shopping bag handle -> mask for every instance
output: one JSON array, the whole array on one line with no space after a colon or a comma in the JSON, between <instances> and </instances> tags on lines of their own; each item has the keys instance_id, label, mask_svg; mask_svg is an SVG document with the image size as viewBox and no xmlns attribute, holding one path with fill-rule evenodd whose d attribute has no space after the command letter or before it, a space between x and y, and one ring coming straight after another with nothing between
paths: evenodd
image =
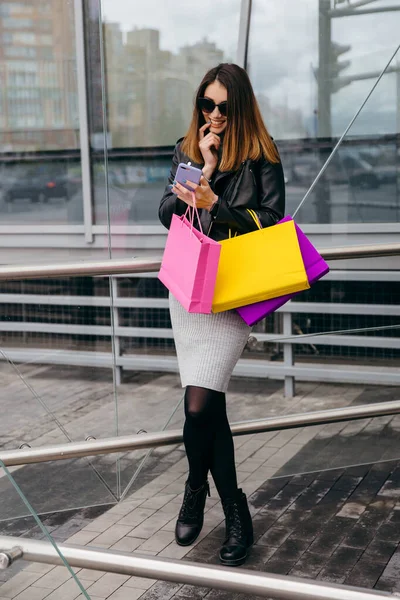
<instances>
[{"instance_id":1,"label":"shopping bag handle","mask_svg":"<svg viewBox=\"0 0 400 600\"><path fill-rule=\"evenodd\" d=\"M250 215L254 221L260 231L262 229L262 225L260 220L258 216L254 210L250 209L246 209L246 210ZM232 238L232 232L230 228L229 229L229 239L231 239ZM233 237L236 237L237 235L237 231L236 231L234 236Z\"/></svg>"},{"instance_id":2,"label":"shopping bag handle","mask_svg":"<svg viewBox=\"0 0 400 600\"><path fill-rule=\"evenodd\" d=\"M188 219L191 225L191 231L193 230L194 224L194 217L196 214L199 225L200 231L203 235L204 233L202 227L199 213L196 204L196 199L195 194L196 193L192 192L193 210L189 210L192 208L189 204L183 216L187 218L188 213L189 214L189 218Z\"/></svg>"},{"instance_id":3,"label":"shopping bag handle","mask_svg":"<svg viewBox=\"0 0 400 600\"><path fill-rule=\"evenodd\" d=\"M261 230L262 229L262 225L260 220L258 216L255 211L251 209L247 209L247 211L250 215L256 224L258 228L259 229Z\"/></svg>"}]
</instances>

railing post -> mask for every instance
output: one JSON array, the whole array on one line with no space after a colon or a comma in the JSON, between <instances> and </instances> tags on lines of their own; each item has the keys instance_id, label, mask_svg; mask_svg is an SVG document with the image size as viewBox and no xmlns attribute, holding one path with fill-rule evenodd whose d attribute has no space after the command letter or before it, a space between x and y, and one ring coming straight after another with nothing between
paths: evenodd
<instances>
[{"instance_id":1,"label":"railing post","mask_svg":"<svg viewBox=\"0 0 400 600\"><path fill-rule=\"evenodd\" d=\"M111 286L111 291L113 302L113 322L115 330L112 334L114 335L114 344L115 358L116 362L121 355L121 347L120 338L118 333L114 333L119 329L119 309L116 305L116 301L118 297L118 281L116 277L110 276ZM122 367L117 365L116 366L116 385L120 387L122 380Z\"/></svg>"},{"instance_id":2,"label":"railing post","mask_svg":"<svg viewBox=\"0 0 400 600\"><path fill-rule=\"evenodd\" d=\"M286 398L291 398L295 396L295 377L290 375L286 375L286 368L289 367L289 368L294 366L294 362L293 345L288 341L284 341L283 345L284 365L285 369L284 382L284 394ZM283 312L283 335L288 337L292 335L292 316L291 312Z\"/></svg>"}]
</instances>

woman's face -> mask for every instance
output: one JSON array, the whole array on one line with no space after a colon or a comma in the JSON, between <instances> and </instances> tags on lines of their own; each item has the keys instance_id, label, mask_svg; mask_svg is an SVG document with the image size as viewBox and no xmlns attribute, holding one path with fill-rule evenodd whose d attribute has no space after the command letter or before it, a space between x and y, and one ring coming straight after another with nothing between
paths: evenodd
<instances>
[{"instance_id":1,"label":"woman's face","mask_svg":"<svg viewBox=\"0 0 400 600\"><path fill-rule=\"evenodd\" d=\"M215 106L214 110L210 113L202 111L203 116L206 122L211 122L210 132L217 134L221 134L225 130L227 123L227 117L222 115L219 110L218 106ZM206 87L204 94L204 97L211 99L217 105L228 100L227 95L227 89L217 80L216 80Z\"/></svg>"}]
</instances>

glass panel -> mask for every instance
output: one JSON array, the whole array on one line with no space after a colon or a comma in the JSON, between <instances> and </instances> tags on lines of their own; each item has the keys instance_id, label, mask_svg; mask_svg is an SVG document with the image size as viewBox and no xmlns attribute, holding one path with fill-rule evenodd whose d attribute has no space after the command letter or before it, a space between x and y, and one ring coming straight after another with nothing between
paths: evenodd
<instances>
[{"instance_id":1,"label":"glass panel","mask_svg":"<svg viewBox=\"0 0 400 600\"><path fill-rule=\"evenodd\" d=\"M169 172L172 148L187 129L191 115L194 92L206 71L217 63L235 61L239 28L240 0L225 0L217 5L209 0L199 5L182 6L171 0L162 3L155 0L134 7L120 0L103 0L101 4L104 27L105 77L107 88L108 146L111 225L122 226L128 224L158 224L158 205ZM107 219L102 202L96 199L95 208L96 223L106 223ZM125 246L122 229L120 236L113 236L113 253L123 250Z\"/></svg>"},{"instance_id":2,"label":"glass panel","mask_svg":"<svg viewBox=\"0 0 400 600\"><path fill-rule=\"evenodd\" d=\"M0 394L3 411L0 427L1 446L5 450L66 444L72 441L84 441L89 435L95 438L115 436L113 386L110 382L110 371L92 373L91 368L46 365L46 355L53 350L43 349L43 356L37 347L36 363L19 362L13 348L0 349L2 360L0 366L2 385ZM96 507L86 513L86 519L103 512L117 501L116 457L110 457L93 459L87 458L57 462L48 462L21 466L14 473L15 480L25 492L39 514L49 514L59 511L64 511L59 520L65 522L74 517L77 508ZM1 509L0 520L21 517L27 514L24 504L19 503L8 503ZM51 486L43 493L43 481L51 481ZM26 345L31 341L28 334Z\"/></svg>"},{"instance_id":3,"label":"glass panel","mask_svg":"<svg viewBox=\"0 0 400 600\"><path fill-rule=\"evenodd\" d=\"M394 223L400 220L400 205L397 191L398 185L398 174L397 145L396 140L379 138L371 145L372 140L365 142L352 137L345 139L321 179L296 215L298 221L304 223L370 223L383 222ZM288 182L288 212L293 214L302 198L334 148L331 144L314 145L310 143L305 150L296 155L285 149L282 158L286 168L286 175Z\"/></svg>"},{"instance_id":4,"label":"glass panel","mask_svg":"<svg viewBox=\"0 0 400 600\"><path fill-rule=\"evenodd\" d=\"M8 520L0 525L0 532L3 537L0 549L4 551L11 550L15 545L6 542L8 536L42 540L50 543L56 551L60 558L63 566L54 567L35 563L31 563L26 571L24 579L12 577L26 567L26 563L19 559L3 573L0 582L0 593L6 597L14 597L23 592L29 597L43 593L43 597L51 594L53 588L60 597L68 592L75 597L91 599L84 586L79 577L66 560L54 538L38 516L34 508L14 478L15 469L8 469L0 459L0 474L1 496L2 515L12 506L20 506L16 513L29 515L23 519L8 518ZM29 588L32 584L35 585L30 594Z\"/></svg>"},{"instance_id":5,"label":"glass panel","mask_svg":"<svg viewBox=\"0 0 400 600\"><path fill-rule=\"evenodd\" d=\"M397 23L398 12L378 11L385 6L399 10L397 3L375 2L370 6L351 8L349 4L324 0L292 4L289 0L278 3L257 1L253 3L249 45L249 71L265 120L281 151L287 182L287 211L292 214L324 164L336 142L363 102L398 44ZM313 193L307 200L297 217L301 223L363 223L399 221L399 186L400 176L398 156L399 108L399 61L397 57L392 63L352 127L341 148ZM281 44L283 39L290 39L290 44Z\"/></svg>"},{"instance_id":6,"label":"glass panel","mask_svg":"<svg viewBox=\"0 0 400 600\"><path fill-rule=\"evenodd\" d=\"M4 246L1 263L14 264L64 262L76 260L102 260L110 257L107 230L96 236L92 235L93 184L102 176L102 185L97 196L107 216L103 123L104 119L100 54L94 55L99 37L99 2L40 1L20 3L19 12L9 28L8 4L0 16L0 41L5 49L0 55L0 72L7 75L0 93L5 103L11 91L24 105L16 136L12 136L11 114L2 112L2 139L13 140L13 146L3 146L0 161L4 181L9 170L19 185L28 177L30 187L41 172L60 174L73 187L67 198L49 199L47 204L34 201L35 213L24 200L18 200L11 210L6 202L0 202L0 211L7 209L19 228L17 232L11 228L0 237ZM113 314L109 278L58 278L0 283L2 369L6 374L9 411L7 417L8 429L4 428L8 448L19 446L20 438L34 447L85 440L87 436L112 437L117 434L113 345ZM117 501L118 492L117 458L113 455L105 457L27 466L18 470L16 477L21 484L26 481L38 512L67 511L86 506L96 506L98 513ZM32 105L29 100L33 94L40 105L40 117L27 121L24 114ZM42 497L37 482L44 479L54 481L47 497ZM27 58L5 58L6 49L14 54L23 50ZM46 225L80 225L74 228L47 229ZM57 190L58 180L49 180L48 189L52 192ZM61 111L61 121L53 111L56 100ZM97 164L95 152L99 150L102 164ZM35 48L35 52L26 50L27 44Z\"/></svg>"},{"instance_id":7,"label":"glass panel","mask_svg":"<svg viewBox=\"0 0 400 600\"><path fill-rule=\"evenodd\" d=\"M14 10L13 3L3 3L0 18L0 142L1 157L0 162L0 211L2 224L19 225L62 225L83 223L82 211L71 210L71 205L76 203L75 196L81 192L81 177L79 143L79 120L77 96L77 63L75 41L74 3L61 0L19 3L17 16L10 17L8 13Z\"/></svg>"},{"instance_id":8,"label":"glass panel","mask_svg":"<svg viewBox=\"0 0 400 600\"><path fill-rule=\"evenodd\" d=\"M256 326L249 358L267 359L266 367L281 369L282 377L292 364L297 368L294 399L283 397L282 389L268 393L266 384L258 383L267 395L262 399L256 394L252 407L244 400L245 409L240 415L246 420L246 410L256 418L311 412L400 400L400 380L398 372L400 354L399 295L399 283L388 273L386 277L381 273L381 281L370 281L368 274L343 272L341 281L333 271L326 279L315 284L311 290L297 295L291 302ZM270 475L274 477L392 460L397 459L399 416L387 416L263 434L253 438L267 441L268 450L250 454L249 458L255 461L265 459L259 474L271 467ZM285 330L283 320L287 321Z\"/></svg>"},{"instance_id":9,"label":"glass panel","mask_svg":"<svg viewBox=\"0 0 400 600\"><path fill-rule=\"evenodd\" d=\"M97 41L94 34L90 53L92 64L96 62L96 43L104 55L104 70L107 112L107 134L100 143L106 142L106 157L103 153L104 145L95 151L95 222L100 225L109 222L111 238L110 256L132 255L131 239L127 225L156 225L159 232L158 207L169 171L173 147L178 139L184 135L192 112L194 92L205 72L218 62L235 60L239 26L240 0L219 3L218 8L208 0L200 6L183 7L169 0L163 3L154 0L134 8L121 1L102 0L101 5L102 38ZM182 391L179 386L170 391L167 384L153 387L150 382L155 377L154 372L160 368L155 355L160 353L167 359L174 356L168 309L146 307L148 297L165 300L165 290L155 277L114 278L114 298L132 299L132 306L121 306L114 314L117 328L135 328L131 336L125 333L116 342L117 363L125 365L127 373L123 377L124 385L118 389L118 435L132 434L140 430L156 431L182 423L182 407L169 422L171 414L182 399ZM135 490L157 472L168 467L175 458L170 448L155 450L141 468L146 451L130 453L121 457L121 489ZM131 377L137 361L144 373ZM90 16L93 26L97 8L93 4ZM107 178L106 192L108 204L104 202L104 174ZM141 467L140 481L130 481ZM164 242L161 238L155 242L159 253ZM146 247L150 238L143 237L139 244ZM138 331L137 327L154 329L147 333ZM204 16L213 13L212 22ZM133 306L136 302L144 302L144 306ZM137 386L148 384L148 390Z\"/></svg>"}]
</instances>

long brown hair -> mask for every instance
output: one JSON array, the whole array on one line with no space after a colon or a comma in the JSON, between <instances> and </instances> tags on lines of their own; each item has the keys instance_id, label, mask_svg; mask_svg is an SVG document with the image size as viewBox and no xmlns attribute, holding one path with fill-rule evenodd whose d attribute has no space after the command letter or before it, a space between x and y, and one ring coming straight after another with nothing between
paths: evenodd
<instances>
[{"instance_id":1,"label":"long brown hair","mask_svg":"<svg viewBox=\"0 0 400 600\"><path fill-rule=\"evenodd\" d=\"M201 82L196 94L192 120L181 146L182 151L194 162L202 164L204 160L199 149L199 130L205 123L204 117L198 106L198 98L203 97L207 86L218 80L227 90L227 125L225 130L221 161L219 167L219 171L226 171L237 170L242 162L248 159L257 160L264 156L270 163L279 163L280 159L278 151L269 134L265 125L247 72L236 64L222 63L208 71Z\"/></svg>"}]
</instances>

